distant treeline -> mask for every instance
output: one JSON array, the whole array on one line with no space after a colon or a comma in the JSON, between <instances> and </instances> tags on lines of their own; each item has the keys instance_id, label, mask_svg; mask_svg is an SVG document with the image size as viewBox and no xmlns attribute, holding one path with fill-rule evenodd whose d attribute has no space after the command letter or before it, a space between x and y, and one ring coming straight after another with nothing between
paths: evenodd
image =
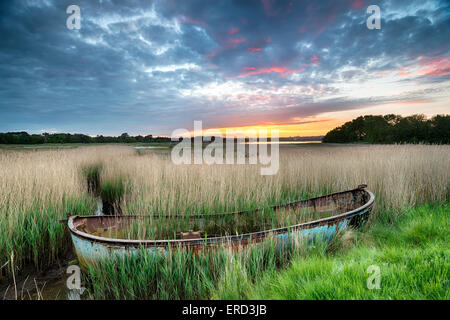
<instances>
[{"instance_id":1,"label":"distant treeline","mask_svg":"<svg viewBox=\"0 0 450 320\"><path fill-rule=\"evenodd\" d=\"M45 133L41 134L31 134L31 135L24 131L20 132L16 132L0 133L0 144L53 144L76 143L143 143L166 142L171 142L171 137L155 137L151 135L141 136L142 135L134 136L129 136L126 132L117 137L100 135L93 137L83 134L56 133L54 134ZM322 139L322 136L315 136L311 137L280 137L279 141L318 141ZM208 141L214 141L215 137L210 137ZM244 141L250 141L247 136ZM272 141L269 136L266 141ZM194 142L194 136L190 139ZM235 137L234 141L238 141Z\"/></svg>"},{"instance_id":2,"label":"distant treeline","mask_svg":"<svg viewBox=\"0 0 450 320\"><path fill-rule=\"evenodd\" d=\"M425 143L450 144L450 115L437 115L428 120L425 115L420 114L404 117L398 115L390 114L385 116L375 115L361 116L343 125L332 130L326 134L322 141L328 143L350 143L359 142L388 144L393 143Z\"/></svg>"},{"instance_id":3,"label":"distant treeline","mask_svg":"<svg viewBox=\"0 0 450 320\"><path fill-rule=\"evenodd\" d=\"M140 142L144 143L159 142L167 142L171 139L167 137L153 137L152 135L140 136L142 135L134 136L129 136L126 132L117 137L100 135L93 137L87 135L81 134L58 133L52 134L47 133L39 134L29 134L26 132L10 132L6 133L0 133L0 144L51 144L74 143L133 143Z\"/></svg>"}]
</instances>

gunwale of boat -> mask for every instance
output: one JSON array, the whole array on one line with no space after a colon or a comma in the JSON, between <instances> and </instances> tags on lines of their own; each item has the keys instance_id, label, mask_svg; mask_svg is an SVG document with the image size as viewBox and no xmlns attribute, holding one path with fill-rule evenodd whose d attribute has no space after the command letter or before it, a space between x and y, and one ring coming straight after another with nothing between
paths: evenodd
<instances>
[{"instance_id":1,"label":"gunwale of boat","mask_svg":"<svg viewBox=\"0 0 450 320\"><path fill-rule=\"evenodd\" d=\"M255 239L262 238L269 234L279 234L297 230L307 229L332 223L341 221L345 218L347 219L357 215L372 207L374 203L375 197L373 193L365 188L364 184L355 189L343 191L312 198L272 206L269 208L276 209L283 208L303 203L313 202L322 199L358 191L366 192L370 198L361 206L346 212L328 217L284 227L265 230L256 232L207 238L195 239L177 239L155 240L124 239L114 238L108 238L94 235L77 229L81 224L76 224L77 221L88 219L125 219L137 219L149 216L138 215L122 216L70 216L68 219L68 226L71 233L77 237L95 242L103 243L111 245L121 245L137 247L141 246L148 247L166 247L172 245L194 246L204 244L208 245L217 243L243 241L250 238ZM254 210L202 215L193 215L190 217L213 217L218 215L241 214L245 212L249 212L261 210L261 208ZM182 215L173 215L174 218L184 216Z\"/></svg>"}]
</instances>

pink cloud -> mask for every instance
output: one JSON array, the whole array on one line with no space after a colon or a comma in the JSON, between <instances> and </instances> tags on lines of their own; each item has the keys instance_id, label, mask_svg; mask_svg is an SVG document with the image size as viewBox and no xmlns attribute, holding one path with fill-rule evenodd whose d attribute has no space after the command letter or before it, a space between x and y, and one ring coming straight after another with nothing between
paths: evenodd
<instances>
[{"instance_id":1,"label":"pink cloud","mask_svg":"<svg viewBox=\"0 0 450 320\"><path fill-rule=\"evenodd\" d=\"M423 73L424 71L426 76L441 76L450 74L450 57L445 57L441 58L437 58L422 62L421 64L424 68Z\"/></svg>"},{"instance_id":2,"label":"pink cloud","mask_svg":"<svg viewBox=\"0 0 450 320\"><path fill-rule=\"evenodd\" d=\"M254 52L258 52L262 50L262 48L247 48L247 50L253 53Z\"/></svg>"},{"instance_id":3,"label":"pink cloud","mask_svg":"<svg viewBox=\"0 0 450 320\"><path fill-rule=\"evenodd\" d=\"M207 26L207 23L206 23L202 21L196 20L189 17L182 17L184 18L177 19L176 22L180 24L190 24L197 25L205 27Z\"/></svg>"},{"instance_id":4,"label":"pink cloud","mask_svg":"<svg viewBox=\"0 0 450 320\"><path fill-rule=\"evenodd\" d=\"M232 38L234 37L229 35L232 33L236 34L240 31L235 31L240 29L236 28L233 28L229 30L222 30L218 32L213 31L213 35L216 40L220 45L220 47L216 49L215 53L217 54L218 53L227 50L236 48L238 44L243 43L247 41L247 38L243 37L237 38Z\"/></svg>"},{"instance_id":5,"label":"pink cloud","mask_svg":"<svg viewBox=\"0 0 450 320\"><path fill-rule=\"evenodd\" d=\"M356 0L352 2L351 5L354 9L362 9L364 6L364 1L362 0Z\"/></svg>"},{"instance_id":6,"label":"pink cloud","mask_svg":"<svg viewBox=\"0 0 450 320\"><path fill-rule=\"evenodd\" d=\"M238 33L239 33L240 29L235 27L233 27L229 32L230 36L231 35Z\"/></svg>"},{"instance_id":7,"label":"pink cloud","mask_svg":"<svg viewBox=\"0 0 450 320\"><path fill-rule=\"evenodd\" d=\"M272 66L274 67L263 68L259 68L257 69L253 67L245 67L243 68L243 72L240 73L240 76L248 76L262 74L279 73L281 77L285 77L288 74L298 73L304 71L306 67L303 67L299 69L290 69L286 67Z\"/></svg>"},{"instance_id":8,"label":"pink cloud","mask_svg":"<svg viewBox=\"0 0 450 320\"><path fill-rule=\"evenodd\" d=\"M236 44L245 42L248 40L245 38L239 38L237 39L230 39L230 41L229 39L230 43Z\"/></svg>"},{"instance_id":9,"label":"pink cloud","mask_svg":"<svg viewBox=\"0 0 450 320\"><path fill-rule=\"evenodd\" d=\"M275 2L275 0L261 0L262 4L263 2L263 7L267 17L279 15L278 14L281 12L282 8L277 8L279 9L274 10L273 5Z\"/></svg>"},{"instance_id":10,"label":"pink cloud","mask_svg":"<svg viewBox=\"0 0 450 320\"><path fill-rule=\"evenodd\" d=\"M390 102L389 104L409 105L420 104L425 104L433 102L433 100L431 99L418 99L414 100L405 100Z\"/></svg>"},{"instance_id":11,"label":"pink cloud","mask_svg":"<svg viewBox=\"0 0 450 320\"><path fill-rule=\"evenodd\" d=\"M274 1L275 0L261 0L263 4L264 10L267 11L271 11L272 9L272 5Z\"/></svg>"},{"instance_id":12,"label":"pink cloud","mask_svg":"<svg viewBox=\"0 0 450 320\"><path fill-rule=\"evenodd\" d=\"M397 69L397 75L402 77L417 76L425 76L430 77L441 76L450 74L450 57L444 57L428 58L420 55L417 59L418 63L414 63L404 67Z\"/></svg>"},{"instance_id":13,"label":"pink cloud","mask_svg":"<svg viewBox=\"0 0 450 320\"><path fill-rule=\"evenodd\" d=\"M321 64L321 62L317 56L318 55L315 55L310 59L314 64L319 65Z\"/></svg>"}]
</instances>

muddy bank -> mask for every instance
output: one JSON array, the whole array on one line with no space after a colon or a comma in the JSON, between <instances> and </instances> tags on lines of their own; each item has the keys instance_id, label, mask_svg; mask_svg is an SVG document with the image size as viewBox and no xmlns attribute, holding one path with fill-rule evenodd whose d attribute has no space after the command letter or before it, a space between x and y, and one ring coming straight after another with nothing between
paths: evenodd
<instances>
[{"instance_id":1,"label":"muddy bank","mask_svg":"<svg viewBox=\"0 0 450 320\"><path fill-rule=\"evenodd\" d=\"M16 277L16 283L12 280L0 279L0 299L7 300L66 300L70 298L70 293L66 285L66 280L70 275L66 273L68 266L75 261L76 258L73 252L64 257L56 264L43 271L39 272L32 267L27 267L22 271L20 276Z\"/></svg>"}]
</instances>

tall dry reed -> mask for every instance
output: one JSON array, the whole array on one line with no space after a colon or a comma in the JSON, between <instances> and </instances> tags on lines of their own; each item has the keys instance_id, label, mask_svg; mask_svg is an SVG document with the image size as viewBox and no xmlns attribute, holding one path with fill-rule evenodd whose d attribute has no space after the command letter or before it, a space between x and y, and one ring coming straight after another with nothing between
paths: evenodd
<instances>
[{"instance_id":1,"label":"tall dry reed","mask_svg":"<svg viewBox=\"0 0 450 320\"><path fill-rule=\"evenodd\" d=\"M100 176L101 183L122 180L124 194L119 197L123 214L182 213L206 213L247 209L325 194L331 192L353 188L362 183L367 183L369 189L375 192L377 212L398 213L404 208L432 201L449 200L450 180L450 146L423 145L353 146L286 146L280 148L280 170L275 176L261 176L258 165L174 165L170 159L170 151L160 151L137 152L131 146L96 146L65 150L17 151L0 151L0 266L7 264L13 251L18 270L31 261L36 267L43 267L52 263L72 246L65 226L57 222L68 212L75 214L94 214L96 202L88 193L88 183L83 175L83 168L100 165L102 169ZM6 266L0 273L8 273Z\"/></svg>"},{"instance_id":2,"label":"tall dry reed","mask_svg":"<svg viewBox=\"0 0 450 320\"><path fill-rule=\"evenodd\" d=\"M369 146L346 146L282 147L280 151L280 170L275 176L261 176L258 165L176 165L171 162L169 153L149 153L140 156L124 153L106 162L103 177L108 180L120 176L126 179L130 192L124 199L128 213L206 213L214 211L228 211L245 209L299 199L354 188L363 183L367 183L369 189L376 194L378 209L398 213L402 209L432 201L443 201L449 198L450 182L450 146L428 145L374 145Z\"/></svg>"}]
</instances>

